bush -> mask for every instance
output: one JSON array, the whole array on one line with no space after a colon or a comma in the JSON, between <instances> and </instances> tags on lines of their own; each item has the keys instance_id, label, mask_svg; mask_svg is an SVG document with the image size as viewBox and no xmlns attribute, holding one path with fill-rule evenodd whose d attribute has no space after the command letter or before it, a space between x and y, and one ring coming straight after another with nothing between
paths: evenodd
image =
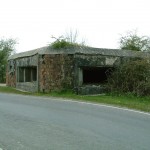
<instances>
[{"instance_id":1,"label":"bush","mask_svg":"<svg viewBox=\"0 0 150 150\"><path fill-rule=\"evenodd\" d=\"M78 44L69 42L64 39L60 39L58 40L54 41L56 42L51 43L50 47L51 46L53 47L51 48L58 49L65 48L69 48L79 46Z\"/></svg>"},{"instance_id":2,"label":"bush","mask_svg":"<svg viewBox=\"0 0 150 150\"><path fill-rule=\"evenodd\" d=\"M83 39L80 43L78 39L77 41L78 36L78 32L76 32L78 31L74 32L70 30L69 34L68 32L67 35L58 37L59 38L52 36L53 40L54 39L56 40L49 45L49 46L55 49L60 49L64 48L63 49L67 48L82 47L86 47L85 42Z\"/></svg>"},{"instance_id":3,"label":"bush","mask_svg":"<svg viewBox=\"0 0 150 150\"><path fill-rule=\"evenodd\" d=\"M108 85L107 85L110 92L116 92L120 94L130 94L128 93L138 96L146 96L150 95L150 64L148 60L131 60L127 62L115 68L115 69L112 73L108 78Z\"/></svg>"}]
</instances>

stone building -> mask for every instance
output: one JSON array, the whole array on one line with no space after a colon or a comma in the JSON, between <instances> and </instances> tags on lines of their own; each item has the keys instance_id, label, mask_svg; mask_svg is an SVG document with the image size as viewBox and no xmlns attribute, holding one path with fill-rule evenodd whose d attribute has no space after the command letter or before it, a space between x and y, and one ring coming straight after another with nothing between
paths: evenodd
<instances>
[{"instance_id":1,"label":"stone building","mask_svg":"<svg viewBox=\"0 0 150 150\"><path fill-rule=\"evenodd\" d=\"M9 57L8 62L6 77L6 82L7 86L15 87L15 88L27 91L34 92L48 92L60 90L69 88L74 90L80 94L92 94L99 93L103 92L105 83L107 79L107 73L109 73L109 70L113 70L115 65L120 65L122 62L131 58L140 57L149 57L150 54L142 52L136 52L128 50L106 49L94 48L86 47L82 47L67 49L53 49L49 47L43 47L41 48L16 54Z\"/></svg>"}]
</instances>

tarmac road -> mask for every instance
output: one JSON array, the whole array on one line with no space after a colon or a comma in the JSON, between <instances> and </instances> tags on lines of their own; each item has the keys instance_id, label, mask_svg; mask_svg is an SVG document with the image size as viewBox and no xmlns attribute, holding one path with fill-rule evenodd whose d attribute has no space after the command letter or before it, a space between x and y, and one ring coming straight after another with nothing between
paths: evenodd
<instances>
[{"instance_id":1,"label":"tarmac road","mask_svg":"<svg viewBox=\"0 0 150 150\"><path fill-rule=\"evenodd\" d=\"M0 93L0 150L150 150L150 114L143 113L101 105L89 104L70 101L58 98L47 98L27 96L8 94L4 94Z\"/></svg>"}]
</instances>

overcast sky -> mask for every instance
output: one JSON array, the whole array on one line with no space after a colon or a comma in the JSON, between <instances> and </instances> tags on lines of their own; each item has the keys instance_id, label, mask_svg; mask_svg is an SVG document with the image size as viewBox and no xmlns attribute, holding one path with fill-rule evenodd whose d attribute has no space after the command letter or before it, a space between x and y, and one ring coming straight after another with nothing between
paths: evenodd
<instances>
[{"instance_id":1,"label":"overcast sky","mask_svg":"<svg viewBox=\"0 0 150 150\"><path fill-rule=\"evenodd\" d=\"M17 52L27 51L32 49L41 47L46 45L52 41L51 37L52 35L56 37L63 35L71 29L79 31L79 37L85 39L86 43L90 46L102 48L118 48L118 41L120 37L120 34L124 34L128 31L137 29L140 36L141 35L145 35L150 36L150 0L0 0L0 38L4 37L7 38L17 38L19 44L16 46Z\"/></svg>"}]
</instances>

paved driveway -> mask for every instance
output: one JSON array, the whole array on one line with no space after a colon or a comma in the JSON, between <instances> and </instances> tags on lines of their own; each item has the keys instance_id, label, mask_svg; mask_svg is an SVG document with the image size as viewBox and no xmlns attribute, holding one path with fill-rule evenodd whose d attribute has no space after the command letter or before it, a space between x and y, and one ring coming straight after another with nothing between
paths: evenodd
<instances>
[{"instance_id":1,"label":"paved driveway","mask_svg":"<svg viewBox=\"0 0 150 150\"><path fill-rule=\"evenodd\" d=\"M120 109L118 109L111 107L107 107L100 105L94 105L62 100L64 99L52 98L46 98L26 96L17 95L9 94L0 94L0 148L4 150L150 150L150 115L142 113Z\"/></svg>"}]
</instances>

